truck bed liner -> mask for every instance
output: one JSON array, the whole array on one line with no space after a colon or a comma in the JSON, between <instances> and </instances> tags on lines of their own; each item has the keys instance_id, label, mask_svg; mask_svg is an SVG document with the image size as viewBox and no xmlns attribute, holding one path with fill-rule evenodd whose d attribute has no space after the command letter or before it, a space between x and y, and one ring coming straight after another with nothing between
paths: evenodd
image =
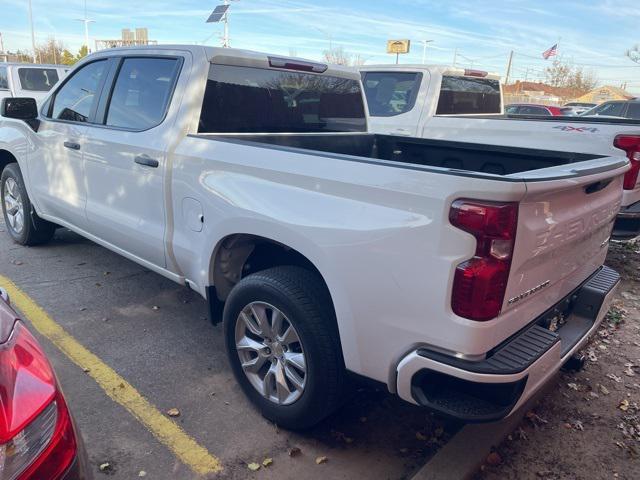
<instances>
[{"instance_id":1,"label":"truck bed liner","mask_svg":"<svg viewBox=\"0 0 640 480\"><path fill-rule=\"evenodd\" d=\"M269 146L284 147L398 162L402 163L503 176L562 165L597 159L603 156L597 155L481 144L374 134L293 134L197 134L198 137L260 144L261 147Z\"/></svg>"}]
</instances>

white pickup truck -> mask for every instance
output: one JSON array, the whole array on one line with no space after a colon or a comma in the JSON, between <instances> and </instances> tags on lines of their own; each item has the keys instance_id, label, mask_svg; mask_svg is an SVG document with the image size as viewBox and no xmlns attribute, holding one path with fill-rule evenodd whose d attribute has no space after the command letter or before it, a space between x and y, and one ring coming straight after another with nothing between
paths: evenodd
<instances>
[{"instance_id":1,"label":"white pickup truck","mask_svg":"<svg viewBox=\"0 0 640 480\"><path fill-rule=\"evenodd\" d=\"M609 156L626 155L632 165L624 179L621 209L614 227L613 239L629 239L640 235L640 122L633 120L596 118L504 115L501 84L498 76L482 71L439 66L411 65L374 65L360 67L370 115L369 123L370 131L376 133L513 147L520 147Z\"/></svg>"},{"instance_id":2,"label":"white pickup truck","mask_svg":"<svg viewBox=\"0 0 640 480\"><path fill-rule=\"evenodd\" d=\"M63 78L71 67L62 65L29 64L21 63L0 63L0 99L8 97L22 97L26 96L34 98L39 101L44 98L57 82Z\"/></svg>"},{"instance_id":3,"label":"white pickup truck","mask_svg":"<svg viewBox=\"0 0 640 480\"><path fill-rule=\"evenodd\" d=\"M191 45L106 50L87 57L52 93L38 111L32 99L4 99L0 118L0 158L2 206L8 233L19 244L32 245L51 240L56 226L64 226L203 295L214 321L222 319L230 364L241 387L266 417L287 428L303 428L315 424L339 406L352 373L378 381L405 400L468 421L488 421L507 416L542 386L586 341L603 319L620 276L603 265L613 222L620 205L623 177L630 165L627 158L459 143L369 133L359 73L341 67L244 51Z\"/></svg>"}]
</instances>

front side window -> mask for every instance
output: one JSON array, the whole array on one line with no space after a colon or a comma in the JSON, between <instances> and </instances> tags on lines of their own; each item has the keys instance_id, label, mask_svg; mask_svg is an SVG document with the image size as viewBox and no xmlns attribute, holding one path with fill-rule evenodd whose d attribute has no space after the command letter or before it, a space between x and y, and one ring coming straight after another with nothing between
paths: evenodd
<instances>
[{"instance_id":1,"label":"front side window","mask_svg":"<svg viewBox=\"0 0 640 480\"><path fill-rule=\"evenodd\" d=\"M408 72L364 72L363 77L364 88L370 115L373 116L393 116L408 112L413 108L418 91L420 86L421 74Z\"/></svg>"},{"instance_id":2,"label":"front side window","mask_svg":"<svg viewBox=\"0 0 640 480\"><path fill-rule=\"evenodd\" d=\"M201 113L199 133L270 133L323 132L366 132L366 121L362 96L359 81L323 75L249 67L222 65L211 65Z\"/></svg>"},{"instance_id":3,"label":"front side window","mask_svg":"<svg viewBox=\"0 0 640 480\"><path fill-rule=\"evenodd\" d=\"M48 92L59 80L57 69L33 68L19 68L18 73L21 89L28 91Z\"/></svg>"},{"instance_id":4,"label":"front side window","mask_svg":"<svg viewBox=\"0 0 640 480\"><path fill-rule=\"evenodd\" d=\"M515 105L509 105L511 106L507 106L505 110L507 114L519 114L519 111L520 107Z\"/></svg>"},{"instance_id":5,"label":"front side window","mask_svg":"<svg viewBox=\"0 0 640 480\"><path fill-rule=\"evenodd\" d=\"M501 112L501 104L500 85L499 80L483 78L478 78L443 75L438 105L435 113L439 115L460 114L492 114Z\"/></svg>"},{"instance_id":6,"label":"front side window","mask_svg":"<svg viewBox=\"0 0 640 480\"><path fill-rule=\"evenodd\" d=\"M9 88L8 83L7 67L1 67L0 65L0 89L2 89L6 90Z\"/></svg>"},{"instance_id":7,"label":"front side window","mask_svg":"<svg viewBox=\"0 0 640 480\"><path fill-rule=\"evenodd\" d=\"M123 62L116 80L108 109L106 125L137 130L143 130L151 128L160 124L164 118L178 73L180 64L179 60L168 58L127 58Z\"/></svg>"},{"instance_id":8,"label":"front side window","mask_svg":"<svg viewBox=\"0 0 640 480\"><path fill-rule=\"evenodd\" d=\"M96 99L96 92L106 68L107 63L105 59L88 64L74 73L55 95L51 112L51 118L55 119L80 122L87 122L94 102Z\"/></svg>"}]
</instances>

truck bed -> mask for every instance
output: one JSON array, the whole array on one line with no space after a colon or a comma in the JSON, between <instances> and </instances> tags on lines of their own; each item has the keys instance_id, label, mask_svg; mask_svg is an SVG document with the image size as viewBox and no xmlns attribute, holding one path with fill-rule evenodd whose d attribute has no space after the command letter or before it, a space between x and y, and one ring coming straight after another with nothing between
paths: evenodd
<instances>
[{"instance_id":1,"label":"truck bed","mask_svg":"<svg viewBox=\"0 0 640 480\"><path fill-rule=\"evenodd\" d=\"M198 134L197 136L219 140L250 144L259 144L263 147L303 149L312 151L390 161L408 164L493 175L503 176L602 158L598 155L479 144L375 134L291 134L228 134L224 135Z\"/></svg>"}]
</instances>

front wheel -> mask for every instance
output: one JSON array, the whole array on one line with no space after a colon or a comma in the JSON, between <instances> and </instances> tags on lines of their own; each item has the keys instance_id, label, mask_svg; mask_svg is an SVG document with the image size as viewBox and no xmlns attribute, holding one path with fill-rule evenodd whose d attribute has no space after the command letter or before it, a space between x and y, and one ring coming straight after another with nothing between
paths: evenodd
<instances>
[{"instance_id":1,"label":"front wheel","mask_svg":"<svg viewBox=\"0 0 640 480\"><path fill-rule=\"evenodd\" d=\"M300 429L311 427L333 412L340 404L345 386L345 370L335 316L329 295L321 279L314 273L298 267L286 266L261 271L244 278L235 286L226 302L224 312L224 324L227 352L235 377L249 398L266 418L285 428Z\"/></svg>"},{"instance_id":2,"label":"front wheel","mask_svg":"<svg viewBox=\"0 0 640 480\"><path fill-rule=\"evenodd\" d=\"M5 222L9 233L15 242L29 246L45 243L51 239L55 233L56 225L37 216L32 206L26 190L20 169L17 163L11 163L4 168L0 177L0 197L2 201L2 208Z\"/></svg>"}]
</instances>

